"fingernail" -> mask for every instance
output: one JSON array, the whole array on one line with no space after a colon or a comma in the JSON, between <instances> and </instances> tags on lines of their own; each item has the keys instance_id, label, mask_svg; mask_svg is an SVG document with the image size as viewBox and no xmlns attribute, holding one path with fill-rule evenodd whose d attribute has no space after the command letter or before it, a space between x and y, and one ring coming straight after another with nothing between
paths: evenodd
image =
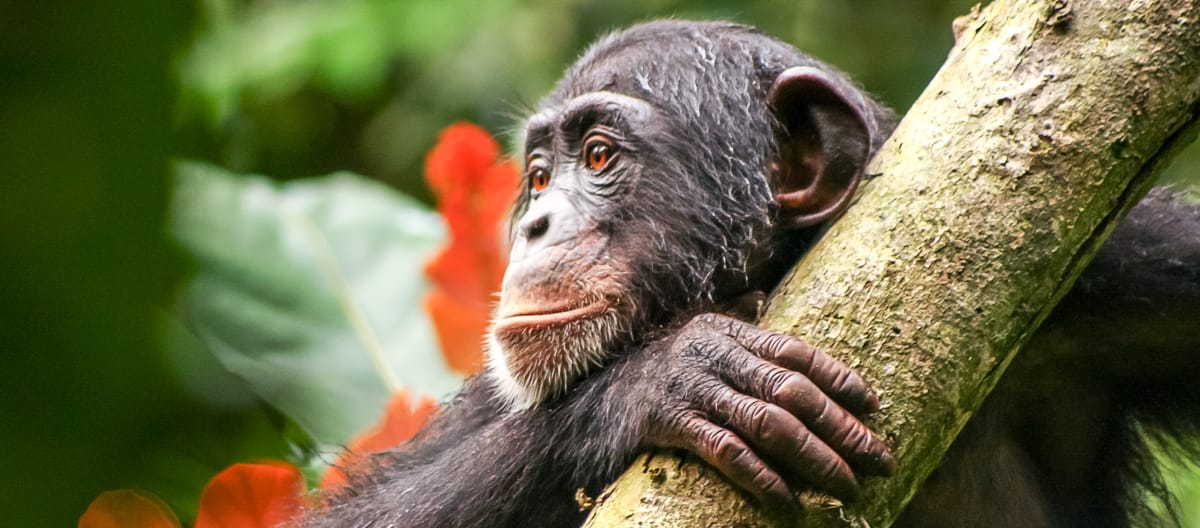
<instances>
[{"instance_id":1,"label":"fingernail","mask_svg":"<svg viewBox=\"0 0 1200 528\"><path fill-rule=\"evenodd\" d=\"M881 406L881 402L878 396L872 391L868 394L867 401L867 412L876 412L880 410Z\"/></svg>"}]
</instances>

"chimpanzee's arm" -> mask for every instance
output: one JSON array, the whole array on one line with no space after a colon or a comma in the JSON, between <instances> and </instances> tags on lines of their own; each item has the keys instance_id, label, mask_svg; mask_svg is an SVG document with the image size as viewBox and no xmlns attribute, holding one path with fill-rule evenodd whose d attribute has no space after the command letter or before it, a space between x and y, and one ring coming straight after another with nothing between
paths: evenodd
<instances>
[{"instance_id":1,"label":"chimpanzee's arm","mask_svg":"<svg viewBox=\"0 0 1200 528\"><path fill-rule=\"evenodd\" d=\"M576 526L583 518L575 499L577 489L593 497L622 471L641 448L657 446L686 448L713 464L734 482L766 502L782 507L794 507L787 482L814 485L850 498L858 491L850 466L875 474L891 472L894 463L883 444L845 408L872 411L879 403L864 381L842 364L797 341L724 316L709 314L697 317L667 335L617 359L614 364L586 378L563 397L523 411L504 411L497 405L486 378L473 378L458 398L413 440L378 459L379 466L366 474L351 475L351 484L308 521L310 526ZM783 462L781 466L768 465L767 460Z\"/></svg>"},{"instance_id":2,"label":"chimpanzee's arm","mask_svg":"<svg viewBox=\"0 0 1200 528\"><path fill-rule=\"evenodd\" d=\"M303 525L313 527L382 526L406 527L577 526L581 517L564 482L572 476L558 465L558 450L576 452L599 447L570 442L575 434L556 424L558 413L539 408L520 413L507 413L498 407L485 377L477 376L468 381L462 392L415 437L392 451L376 456L377 467L350 473L349 484L325 500L324 508L312 511Z\"/></svg>"},{"instance_id":3,"label":"chimpanzee's arm","mask_svg":"<svg viewBox=\"0 0 1200 528\"><path fill-rule=\"evenodd\" d=\"M1200 205L1189 202L1165 188L1156 188L1119 224L1080 278L1075 287L1062 301L1026 350L1030 353L1046 355L1032 360L1082 361L1101 375L1111 373L1123 379L1135 378L1152 379L1195 373L1198 366L1195 358L1200 352Z\"/></svg>"}]
</instances>

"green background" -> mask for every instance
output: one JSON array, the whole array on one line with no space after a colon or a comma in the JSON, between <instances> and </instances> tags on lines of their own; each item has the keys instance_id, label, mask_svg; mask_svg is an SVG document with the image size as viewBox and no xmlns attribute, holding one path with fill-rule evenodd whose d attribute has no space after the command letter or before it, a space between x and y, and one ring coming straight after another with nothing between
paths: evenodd
<instances>
[{"instance_id":1,"label":"green background","mask_svg":"<svg viewBox=\"0 0 1200 528\"><path fill-rule=\"evenodd\" d=\"M941 64L951 44L950 22L970 9L971 1L560 1L278 1L204 0L193 2L135 0L120 2L0 2L0 358L0 467L8 476L0 496L3 526L71 526L98 491L137 486L164 496L186 521L205 481L230 462L266 457L312 461L313 429L255 387L248 390L244 374L208 355L181 371L172 354L180 349L171 319L208 268L204 256L167 222L173 183L168 158L192 158L241 173L265 174L281 182L346 170L366 176L426 203L432 199L422 180L421 160L442 127L458 120L477 122L509 142L513 127L589 41L605 31L654 17L724 18L753 24L849 72L870 91L899 110L907 108ZM1176 182L1200 183L1200 147L1192 146L1164 178ZM1194 497L1200 496L1185 470L1177 480ZM210 388L194 388L201 376Z\"/></svg>"}]
</instances>

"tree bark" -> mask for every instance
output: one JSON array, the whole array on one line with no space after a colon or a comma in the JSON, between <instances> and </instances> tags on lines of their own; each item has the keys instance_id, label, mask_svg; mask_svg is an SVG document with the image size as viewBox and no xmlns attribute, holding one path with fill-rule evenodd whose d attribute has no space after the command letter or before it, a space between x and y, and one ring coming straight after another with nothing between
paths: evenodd
<instances>
[{"instance_id":1,"label":"tree bark","mask_svg":"<svg viewBox=\"0 0 1200 528\"><path fill-rule=\"evenodd\" d=\"M1016 353L1067 290L1118 220L1149 188L1155 176L1200 128L1200 2L1189 0L1000 0L955 22L957 42L945 64L868 169L872 178L851 208L815 246L775 293L762 322L766 328L794 335L832 352L862 373L880 393L884 409L867 421L893 448L901 469L893 478L866 478L863 498L850 505L811 491L801 498L807 507L802 520L774 518L699 462L662 452L645 455L601 497L586 526L886 526L891 524L995 384Z\"/></svg>"}]
</instances>

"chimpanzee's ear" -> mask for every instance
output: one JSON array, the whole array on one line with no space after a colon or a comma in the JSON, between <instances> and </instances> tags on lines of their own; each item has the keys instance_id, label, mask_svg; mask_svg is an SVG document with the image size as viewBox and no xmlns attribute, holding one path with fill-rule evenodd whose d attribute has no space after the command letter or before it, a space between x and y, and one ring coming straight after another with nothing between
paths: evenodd
<instances>
[{"instance_id":1,"label":"chimpanzee's ear","mask_svg":"<svg viewBox=\"0 0 1200 528\"><path fill-rule=\"evenodd\" d=\"M817 225L835 217L847 206L862 178L870 151L871 133L861 109L861 97L838 84L829 74L813 67L793 67L784 71L776 78L769 92L769 101L778 121L786 128L782 133L777 171L772 178L773 191L780 206L780 224L797 228Z\"/></svg>"}]
</instances>

